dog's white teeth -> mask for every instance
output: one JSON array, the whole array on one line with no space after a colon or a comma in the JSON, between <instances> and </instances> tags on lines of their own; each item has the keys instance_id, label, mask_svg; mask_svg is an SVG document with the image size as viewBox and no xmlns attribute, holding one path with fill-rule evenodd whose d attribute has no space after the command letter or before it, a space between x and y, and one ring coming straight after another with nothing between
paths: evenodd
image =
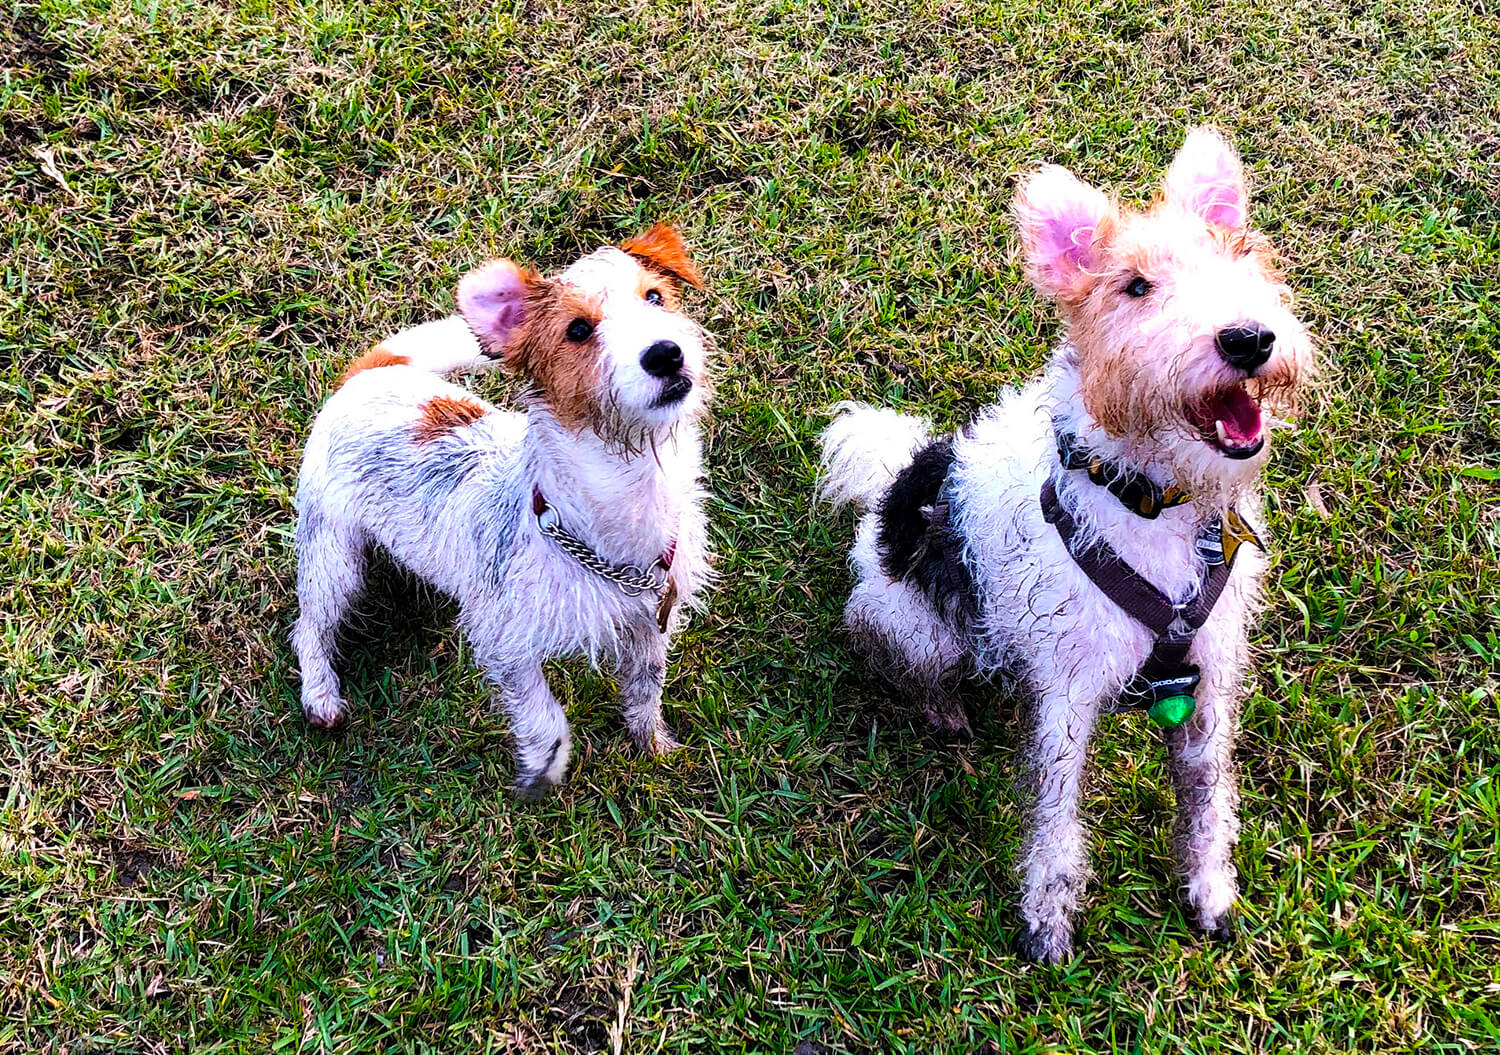
<instances>
[{"instance_id":1,"label":"dog's white teeth","mask_svg":"<svg viewBox=\"0 0 1500 1055\"><path fill-rule=\"evenodd\" d=\"M1247 450L1255 446L1259 441L1259 431L1256 436L1249 439L1234 438L1230 436L1222 419L1215 419L1215 431L1221 449L1229 451L1236 451Z\"/></svg>"}]
</instances>

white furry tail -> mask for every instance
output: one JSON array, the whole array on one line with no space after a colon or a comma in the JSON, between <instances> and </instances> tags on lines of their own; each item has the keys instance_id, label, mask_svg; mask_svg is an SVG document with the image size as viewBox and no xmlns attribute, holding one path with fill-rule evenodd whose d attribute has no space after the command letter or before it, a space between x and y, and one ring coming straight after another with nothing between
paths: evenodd
<instances>
[{"instance_id":1,"label":"white furry tail","mask_svg":"<svg viewBox=\"0 0 1500 1055\"><path fill-rule=\"evenodd\" d=\"M416 368L443 375L460 372L471 372L495 366L499 362L482 354L479 342L461 315L455 314L446 318L411 327L381 341L377 348L402 359Z\"/></svg>"},{"instance_id":2,"label":"white furry tail","mask_svg":"<svg viewBox=\"0 0 1500 1055\"><path fill-rule=\"evenodd\" d=\"M818 495L837 506L852 503L863 512L877 503L896 475L910 463L915 452L928 440L930 431L926 422L890 410L846 401L833 406L834 418L822 434L821 479Z\"/></svg>"}]
</instances>

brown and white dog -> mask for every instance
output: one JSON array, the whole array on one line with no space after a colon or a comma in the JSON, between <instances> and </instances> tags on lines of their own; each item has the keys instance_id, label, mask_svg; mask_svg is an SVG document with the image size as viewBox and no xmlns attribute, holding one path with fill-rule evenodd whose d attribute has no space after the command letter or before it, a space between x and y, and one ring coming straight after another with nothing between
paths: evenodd
<instances>
[{"instance_id":1,"label":"brown and white dog","mask_svg":"<svg viewBox=\"0 0 1500 1055\"><path fill-rule=\"evenodd\" d=\"M513 722L521 791L538 794L563 777L570 753L569 722L542 675L544 660L576 653L617 668L626 723L637 747L658 754L677 746L660 713L669 638L709 580L698 424L709 395L706 333L679 310L683 284L702 286L699 274L675 230L660 224L634 240L593 251L550 279L503 259L471 272L458 283L459 315L403 331L354 362L314 423L303 459L296 500L299 614L293 637L301 668L303 710L312 725L334 727L347 715L332 661L337 630L363 583L368 548L378 543L411 572L460 602L463 632ZM501 363L532 382L525 413L499 410L439 376Z\"/></svg>"}]
</instances>

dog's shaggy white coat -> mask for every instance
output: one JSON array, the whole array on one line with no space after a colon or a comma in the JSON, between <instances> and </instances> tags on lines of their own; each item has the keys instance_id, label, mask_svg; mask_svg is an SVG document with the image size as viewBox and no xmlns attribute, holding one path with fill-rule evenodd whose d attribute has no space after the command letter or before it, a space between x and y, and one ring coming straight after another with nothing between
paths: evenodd
<instances>
[{"instance_id":1,"label":"dog's shaggy white coat","mask_svg":"<svg viewBox=\"0 0 1500 1055\"><path fill-rule=\"evenodd\" d=\"M884 670L897 669L922 692L941 692L959 671L1019 673L1035 695L1035 718L1028 754L1036 794L1020 860L1024 951L1038 960L1060 961L1072 948L1072 920L1087 882L1087 839L1078 811L1086 754L1097 716L1141 668L1153 647L1153 633L1106 597L1081 570L1041 511L1038 491L1049 476L1087 539L1102 539L1176 603L1192 599L1204 567L1194 542L1206 522L1233 504L1261 532L1256 484L1268 450L1261 410L1285 409L1311 362L1310 343L1262 242L1245 229L1245 190L1237 156L1220 136L1202 128L1191 133L1168 174L1164 196L1147 214L1127 212L1059 167L1044 167L1023 185L1016 206L1030 275L1040 292L1059 303L1068 336L1041 377L1007 394L954 437L946 493L949 515L973 581L977 618L964 627L942 617L914 582L890 579L880 560L881 497L930 436L926 424L883 409L844 406L825 433L823 494L863 509L850 561L857 579L846 609L847 624ZM1266 563L1262 552L1243 546L1225 591L1195 640L1189 659L1202 669L1195 716L1167 737L1179 810L1176 842L1187 900L1200 927L1222 934L1238 894L1232 851L1238 833L1237 790L1231 752L1247 659L1247 630ZM1102 460L1190 490L1192 501L1145 520L1083 472L1061 469L1054 420ZM1268 361L1248 371L1229 363L1217 344L1222 330L1254 323L1276 335Z\"/></svg>"},{"instance_id":2,"label":"dog's shaggy white coat","mask_svg":"<svg viewBox=\"0 0 1500 1055\"><path fill-rule=\"evenodd\" d=\"M377 543L420 578L459 601L464 635L513 722L520 789L535 793L563 778L570 752L569 722L542 675L548 658L576 654L616 667L628 729L638 747L658 754L676 746L660 711L668 643L684 609L696 605L709 576L697 419L705 405L707 340L702 330L675 308L679 277L657 268L653 259L606 246L546 281L503 260L467 275L458 289L462 315L413 328L383 342L369 368L353 374L322 408L306 446L297 494L298 618L293 637L301 668L303 711L316 726L336 726L347 713L333 665L336 631L363 583L368 547ZM667 552L678 601L667 633L658 631L656 595L633 596L581 564L541 532L532 504L538 490L563 524L608 562L648 568ZM438 375L487 367L502 358L528 373L535 385L525 413L500 411ZM643 366L644 351L665 340L677 344L683 360L675 380L652 375ZM575 315L587 320L592 333L580 343L565 334ZM685 396L664 400L665 385L692 383ZM550 386L566 393L570 410L563 416Z\"/></svg>"}]
</instances>

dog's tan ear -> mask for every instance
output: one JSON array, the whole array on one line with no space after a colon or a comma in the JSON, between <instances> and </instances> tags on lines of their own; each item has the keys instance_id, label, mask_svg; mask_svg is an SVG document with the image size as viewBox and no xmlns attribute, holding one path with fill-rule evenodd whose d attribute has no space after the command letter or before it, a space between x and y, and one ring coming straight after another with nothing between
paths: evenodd
<instances>
[{"instance_id":1,"label":"dog's tan ear","mask_svg":"<svg viewBox=\"0 0 1500 1055\"><path fill-rule=\"evenodd\" d=\"M502 259L491 262L466 274L458 283L457 300L460 312L480 343L482 352L491 359L502 358L510 334L526 319L528 293L541 281L536 273L509 260Z\"/></svg>"},{"instance_id":2,"label":"dog's tan ear","mask_svg":"<svg viewBox=\"0 0 1500 1055\"><path fill-rule=\"evenodd\" d=\"M673 227L665 223L658 223L644 233L626 241L620 246L621 250L638 259L642 264L680 282L684 282L698 288L704 287L702 277L689 255L681 236Z\"/></svg>"}]
</instances>

